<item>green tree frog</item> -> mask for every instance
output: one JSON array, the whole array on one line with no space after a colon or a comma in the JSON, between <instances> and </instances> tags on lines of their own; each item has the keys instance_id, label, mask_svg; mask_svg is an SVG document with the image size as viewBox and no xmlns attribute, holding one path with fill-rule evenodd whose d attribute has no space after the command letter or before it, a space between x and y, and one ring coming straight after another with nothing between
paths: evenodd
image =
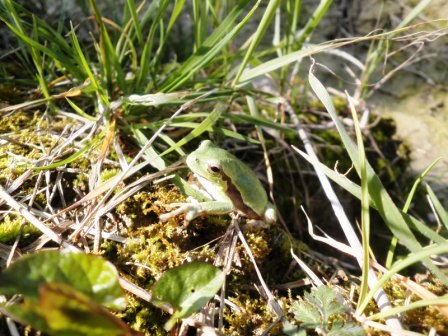
<instances>
[{"instance_id":1,"label":"green tree frog","mask_svg":"<svg viewBox=\"0 0 448 336\"><path fill-rule=\"evenodd\" d=\"M194 200L190 203L173 203L168 206L177 209L160 216L161 221L165 221L180 214L185 214L185 220L187 223L200 215L209 214L214 214L218 215L230 213L235 211L251 219L263 220L267 223L271 224L276 221L276 211L274 206L268 202L268 198L264 188L252 169L236 157L227 151L216 146L209 140L204 140L197 149L187 156L186 161L187 165L198 181L208 194L208 201L200 202Z\"/></svg>"}]
</instances>

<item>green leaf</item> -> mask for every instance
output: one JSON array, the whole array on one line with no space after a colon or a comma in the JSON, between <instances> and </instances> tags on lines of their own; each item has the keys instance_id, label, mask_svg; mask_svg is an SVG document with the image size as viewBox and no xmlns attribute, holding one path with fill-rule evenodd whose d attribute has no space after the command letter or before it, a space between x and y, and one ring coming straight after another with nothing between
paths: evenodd
<instances>
[{"instance_id":1,"label":"green leaf","mask_svg":"<svg viewBox=\"0 0 448 336\"><path fill-rule=\"evenodd\" d=\"M105 305L114 309L123 309L125 306L125 299L123 296L123 291L119 284L117 272L114 266L100 257L88 255L81 253L50 251L45 251L26 256L17 261L1 274L0 279L0 292L4 294L15 294L20 293L24 295L25 299L35 303L39 298L39 292L44 284L51 283L60 283L69 285L93 299L96 303Z\"/></svg>"},{"instance_id":2,"label":"green leaf","mask_svg":"<svg viewBox=\"0 0 448 336\"><path fill-rule=\"evenodd\" d=\"M164 326L166 330L170 330L179 319L187 317L201 309L216 293L222 285L224 280L224 273L220 270L209 263L195 262L186 264L182 265L167 271L155 285L153 289L153 304L159 307L170 305L174 311L172 316L168 322Z\"/></svg>"},{"instance_id":3,"label":"green leaf","mask_svg":"<svg viewBox=\"0 0 448 336\"><path fill-rule=\"evenodd\" d=\"M305 329L300 329L296 326L288 321L284 321L283 324L282 332L287 336L306 336L307 334Z\"/></svg>"},{"instance_id":4,"label":"green leaf","mask_svg":"<svg viewBox=\"0 0 448 336\"><path fill-rule=\"evenodd\" d=\"M63 283L48 283L40 286L39 291L39 298L37 303L26 301L22 304L18 304L4 307L14 318L31 325L35 328L51 335L63 335L76 336L91 335L96 336L135 335L139 334L132 330L122 321L86 295Z\"/></svg>"},{"instance_id":5,"label":"green leaf","mask_svg":"<svg viewBox=\"0 0 448 336\"><path fill-rule=\"evenodd\" d=\"M324 317L329 317L334 314L339 314L344 313L344 307L339 303L337 299L336 293L331 287L322 286L310 293L305 293L305 299L319 309Z\"/></svg>"},{"instance_id":6,"label":"green leaf","mask_svg":"<svg viewBox=\"0 0 448 336\"><path fill-rule=\"evenodd\" d=\"M346 323L343 323L343 322L339 320L334 322L332 328L330 332L325 335L330 336L361 336L365 335L365 333L364 329L360 326L350 321Z\"/></svg>"},{"instance_id":7,"label":"green leaf","mask_svg":"<svg viewBox=\"0 0 448 336\"><path fill-rule=\"evenodd\" d=\"M308 328L315 328L321 325L321 317L317 308L305 301L299 302L295 301L292 305L294 316L297 321L301 322L303 327Z\"/></svg>"},{"instance_id":8,"label":"green leaf","mask_svg":"<svg viewBox=\"0 0 448 336\"><path fill-rule=\"evenodd\" d=\"M345 307L338 302L336 294L330 287L323 286L306 293L305 293L303 301L299 302L294 302L293 307L293 312L296 320L301 322L303 327L310 328L322 327L326 326L331 315L344 313Z\"/></svg>"},{"instance_id":9,"label":"green leaf","mask_svg":"<svg viewBox=\"0 0 448 336\"><path fill-rule=\"evenodd\" d=\"M294 302L292 306L295 319L301 323L299 330L303 328L314 329L318 328L325 332L323 334L335 336L337 335L356 336L360 336L365 334L363 329L351 321L346 322L340 319L332 319L331 330L329 332L329 321L334 315L343 314L346 312L345 307L339 302L335 291L331 288L327 286L323 286L304 294L304 298L300 301ZM293 326L288 324L289 325L285 325L289 335L298 335L296 330L294 330Z\"/></svg>"}]
</instances>

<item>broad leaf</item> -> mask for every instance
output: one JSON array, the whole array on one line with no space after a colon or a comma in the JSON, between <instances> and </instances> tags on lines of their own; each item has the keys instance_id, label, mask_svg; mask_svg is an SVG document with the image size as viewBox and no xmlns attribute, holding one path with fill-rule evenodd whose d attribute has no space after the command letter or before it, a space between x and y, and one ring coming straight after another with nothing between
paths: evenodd
<instances>
[{"instance_id":1,"label":"broad leaf","mask_svg":"<svg viewBox=\"0 0 448 336\"><path fill-rule=\"evenodd\" d=\"M123 309L125 306L125 300L123 296L123 291L119 285L117 273L115 267L110 263L100 257L88 255L81 253L50 251L46 251L26 256L18 260L0 275L0 292L4 294L15 294L19 293L24 295L25 299L35 303L39 298L39 292L42 286L48 283L61 283L69 285L91 298L96 302L115 309Z\"/></svg>"},{"instance_id":2,"label":"broad leaf","mask_svg":"<svg viewBox=\"0 0 448 336\"><path fill-rule=\"evenodd\" d=\"M37 303L27 301L22 304L16 304L3 308L15 318L37 329L51 335L66 336L122 336L141 335L128 327L125 323L84 294L63 283L50 283L41 285L39 292L39 297Z\"/></svg>"},{"instance_id":3,"label":"broad leaf","mask_svg":"<svg viewBox=\"0 0 448 336\"><path fill-rule=\"evenodd\" d=\"M224 280L224 275L222 271L210 264L198 262L185 264L167 271L155 285L153 289L153 304L160 307L170 305L174 312L171 318L165 325L165 329L170 330L177 321L179 319L187 317L201 309L216 293L222 285Z\"/></svg>"}]
</instances>

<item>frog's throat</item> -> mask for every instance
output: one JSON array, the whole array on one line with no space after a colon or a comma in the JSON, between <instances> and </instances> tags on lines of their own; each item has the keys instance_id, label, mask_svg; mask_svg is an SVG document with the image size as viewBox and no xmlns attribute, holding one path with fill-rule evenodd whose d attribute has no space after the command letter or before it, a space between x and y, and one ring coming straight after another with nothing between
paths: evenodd
<instances>
[{"instance_id":1,"label":"frog's throat","mask_svg":"<svg viewBox=\"0 0 448 336\"><path fill-rule=\"evenodd\" d=\"M221 172L222 180L226 182L226 188L225 192L232 202L235 208L240 212L247 217L251 219L262 219L262 217L258 214L251 208L246 205L239 190L235 186L227 175Z\"/></svg>"}]
</instances>

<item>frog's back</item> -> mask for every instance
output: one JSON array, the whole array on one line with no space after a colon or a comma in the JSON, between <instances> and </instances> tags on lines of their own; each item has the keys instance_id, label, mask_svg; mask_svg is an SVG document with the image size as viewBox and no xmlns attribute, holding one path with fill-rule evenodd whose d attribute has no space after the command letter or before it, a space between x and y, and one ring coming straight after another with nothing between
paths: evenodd
<instances>
[{"instance_id":1,"label":"frog's back","mask_svg":"<svg viewBox=\"0 0 448 336\"><path fill-rule=\"evenodd\" d=\"M196 172L205 177L207 175L206 171L209 164L215 164L221 167L220 175L222 180L226 182L227 187L225 192L232 201L236 209L243 213L250 218L258 219L263 217L268 201L267 195L263 186L252 169L234 155L215 145L209 140L204 140L201 144L187 159L187 164L189 163L190 168L195 168Z\"/></svg>"},{"instance_id":2,"label":"frog's back","mask_svg":"<svg viewBox=\"0 0 448 336\"><path fill-rule=\"evenodd\" d=\"M227 183L227 191L228 195L234 202L235 207L244 213L249 217L253 218L258 217L262 217L268 201L266 192L263 186L252 169L236 157L233 159L227 159L222 163L234 178L230 179L227 175L222 177ZM256 214L251 214L249 209L253 210ZM240 195L236 195L237 192Z\"/></svg>"}]
</instances>

